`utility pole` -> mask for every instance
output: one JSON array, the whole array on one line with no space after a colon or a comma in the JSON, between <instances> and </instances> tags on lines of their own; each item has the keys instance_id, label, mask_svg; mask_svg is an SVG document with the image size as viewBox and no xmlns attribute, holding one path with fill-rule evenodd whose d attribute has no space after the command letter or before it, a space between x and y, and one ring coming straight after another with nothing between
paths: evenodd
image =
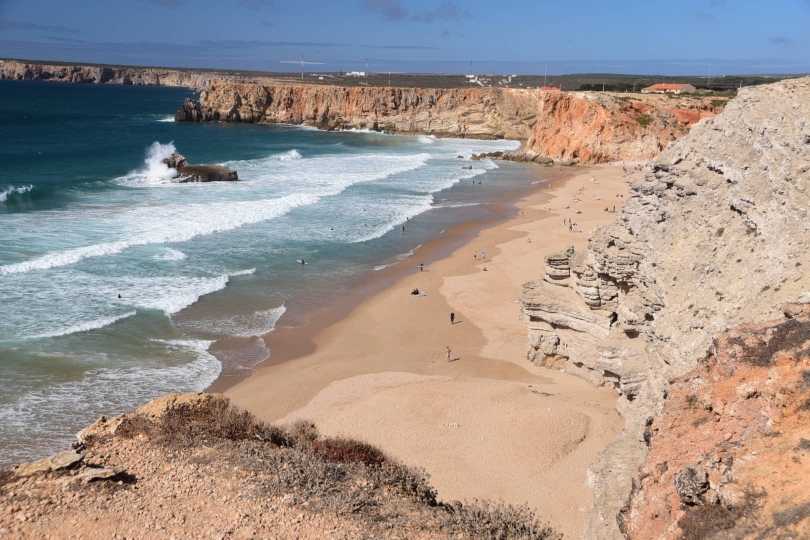
<instances>
[{"instance_id":1,"label":"utility pole","mask_svg":"<svg viewBox=\"0 0 810 540\"><path fill-rule=\"evenodd\" d=\"M305 64L325 64L325 62L315 62L305 61L303 53L302 53L300 61L280 61L280 63L295 64L301 64L301 80L304 81L304 68Z\"/></svg>"}]
</instances>

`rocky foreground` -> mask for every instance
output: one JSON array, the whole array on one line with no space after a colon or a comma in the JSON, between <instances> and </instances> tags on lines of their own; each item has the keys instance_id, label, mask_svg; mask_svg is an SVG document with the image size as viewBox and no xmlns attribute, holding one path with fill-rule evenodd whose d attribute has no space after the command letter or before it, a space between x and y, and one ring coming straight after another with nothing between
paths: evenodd
<instances>
[{"instance_id":1,"label":"rocky foreground","mask_svg":"<svg viewBox=\"0 0 810 540\"><path fill-rule=\"evenodd\" d=\"M702 118L714 116L722 107L705 98L626 95L588 92L546 92L534 90L495 88L445 89L344 87L271 84L242 84L221 80L200 93L199 101L187 99L176 113L175 122L226 122L302 124L329 130L362 129L403 134L428 134L443 137L462 137L482 139L512 139L525 141L526 162L538 157L586 163L602 163L618 161L646 161L656 156L674 140L683 136Z\"/></svg>"},{"instance_id":2,"label":"rocky foreground","mask_svg":"<svg viewBox=\"0 0 810 540\"><path fill-rule=\"evenodd\" d=\"M594 232L585 252L566 251L547 256L543 278L526 284L522 300L524 317L530 332L528 360L580 375L596 385L614 387L620 396L618 407L627 419L626 432L590 467L597 509L586 520L586 538L622 538L616 517L621 510L623 534L630 538L743 538L731 517L759 509L754 524L803 526L810 515L805 506L792 507L782 482L794 482L793 463L803 457L786 450L800 447L802 432L791 427L804 418L804 389L810 324L805 316L752 328L744 327L714 341L720 333L739 325L758 324L781 318L783 306L810 303L810 278L805 267L810 259L810 77L742 91L717 118L704 120L655 159L654 172L632 184L632 196L615 222ZM698 535L689 520L701 512L704 517L725 516L725 523ZM805 501L809 490L801 486L794 501ZM769 482L754 480L773 471ZM764 447L777 452L762 457ZM632 490L632 504L623 510Z\"/></svg>"},{"instance_id":3,"label":"rocky foreground","mask_svg":"<svg viewBox=\"0 0 810 540\"><path fill-rule=\"evenodd\" d=\"M320 437L313 425L303 421L283 429L257 422L247 413L234 408L224 396L213 394L166 395L133 413L111 419L103 418L78 434L78 441L70 451L0 473L0 537L5 538L257 538L300 539L411 538L556 539L560 536L537 521L528 509L475 501L468 504L439 502L424 473L394 462L377 449L353 440Z\"/></svg>"}]
</instances>

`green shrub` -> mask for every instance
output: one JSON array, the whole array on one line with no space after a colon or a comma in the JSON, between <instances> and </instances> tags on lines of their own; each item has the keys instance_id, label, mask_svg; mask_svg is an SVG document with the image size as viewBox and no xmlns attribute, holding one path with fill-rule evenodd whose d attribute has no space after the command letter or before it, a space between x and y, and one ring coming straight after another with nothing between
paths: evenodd
<instances>
[{"instance_id":1,"label":"green shrub","mask_svg":"<svg viewBox=\"0 0 810 540\"><path fill-rule=\"evenodd\" d=\"M722 236L725 230L723 227L719 227L716 232L716 236L720 237L721 236Z\"/></svg>"},{"instance_id":2,"label":"green shrub","mask_svg":"<svg viewBox=\"0 0 810 540\"><path fill-rule=\"evenodd\" d=\"M645 127L649 126L652 122L652 118L650 116L646 115L642 115L635 118L638 123Z\"/></svg>"}]
</instances>

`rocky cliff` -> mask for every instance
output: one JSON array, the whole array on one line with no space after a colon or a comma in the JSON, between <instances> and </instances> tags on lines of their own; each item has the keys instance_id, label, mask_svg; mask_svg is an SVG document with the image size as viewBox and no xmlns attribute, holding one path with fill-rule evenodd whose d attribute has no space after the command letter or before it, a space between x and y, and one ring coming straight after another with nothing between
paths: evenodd
<instances>
[{"instance_id":1,"label":"rocky cliff","mask_svg":"<svg viewBox=\"0 0 810 540\"><path fill-rule=\"evenodd\" d=\"M785 305L785 317L765 323L737 327L720 335L696 369L673 381L669 389L665 410L651 421L643 436L651 450L636 479L630 501L620 514L621 528L626 537L636 539L722 538L741 539L810 537L810 493L807 463L810 453L810 303Z\"/></svg>"},{"instance_id":2,"label":"rocky cliff","mask_svg":"<svg viewBox=\"0 0 810 540\"><path fill-rule=\"evenodd\" d=\"M547 256L543 279L525 285L522 310L530 332L528 359L537 364L567 369L597 384L614 387L620 395L619 407L627 418L627 430L591 468L597 511L588 519L587 538L619 538L616 515L628 497L635 473L647 452L642 435L649 419L661 411L670 381L691 371L711 347L713 336L730 327L774 319L780 315L780 306L810 290L810 277L804 267L810 259L810 227L807 220L810 195L810 78L742 90L717 118L703 120L685 137L672 143L655 161L654 172L633 184L633 193L616 222L594 232L585 253L563 252Z\"/></svg>"},{"instance_id":3,"label":"rocky cliff","mask_svg":"<svg viewBox=\"0 0 810 540\"><path fill-rule=\"evenodd\" d=\"M199 91L211 85L213 82L228 77L219 73L191 70L179 70L164 68L108 67L81 65L55 65L40 63L30 63L11 60L0 60L0 79L13 80L44 81L91 84L139 85L156 86L186 87Z\"/></svg>"},{"instance_id":4,"label":"rocky cliff","mask_svg":"<svg viewBox=\"0 0 810 540\"><path fill-rule=\"evenodd\" d=\"M239 84L228 82L217 82L201 93L199 102L188 99L177 112L176 121L205 121L304 124L324 129L365 129L405 134L431 134L439 136L490 139L506 138L527 141L524 151L534 156L594 163L617 161L647 161L655 156L672 141L684 135L701 117L714 116L713 107L709 101L702 99L669 99L658 96L647 96L631 99L627 96L578 92L568 93L499 88L446 89L342 87L326 86Z\"/></svg>"}]
</instances>

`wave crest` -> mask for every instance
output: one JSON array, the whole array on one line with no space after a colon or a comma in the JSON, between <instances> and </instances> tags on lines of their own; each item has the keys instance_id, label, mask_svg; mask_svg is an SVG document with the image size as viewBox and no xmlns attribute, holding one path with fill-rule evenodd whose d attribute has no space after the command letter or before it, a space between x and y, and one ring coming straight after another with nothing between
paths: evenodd
<instances>
[{"instance_id":1,"label":"wave crest","mask_svg":"<svg viewBox=\"0 0 810 540\"><path fill-rule=\"evenodd\" d=\"M17 195L21 195L25 193L29 192L33 189L34 185L30 185L26 186L16 187L11 187L4 190L0 192L0 203L6 202L11 196Z\"/></svg>"}]
</instances>

